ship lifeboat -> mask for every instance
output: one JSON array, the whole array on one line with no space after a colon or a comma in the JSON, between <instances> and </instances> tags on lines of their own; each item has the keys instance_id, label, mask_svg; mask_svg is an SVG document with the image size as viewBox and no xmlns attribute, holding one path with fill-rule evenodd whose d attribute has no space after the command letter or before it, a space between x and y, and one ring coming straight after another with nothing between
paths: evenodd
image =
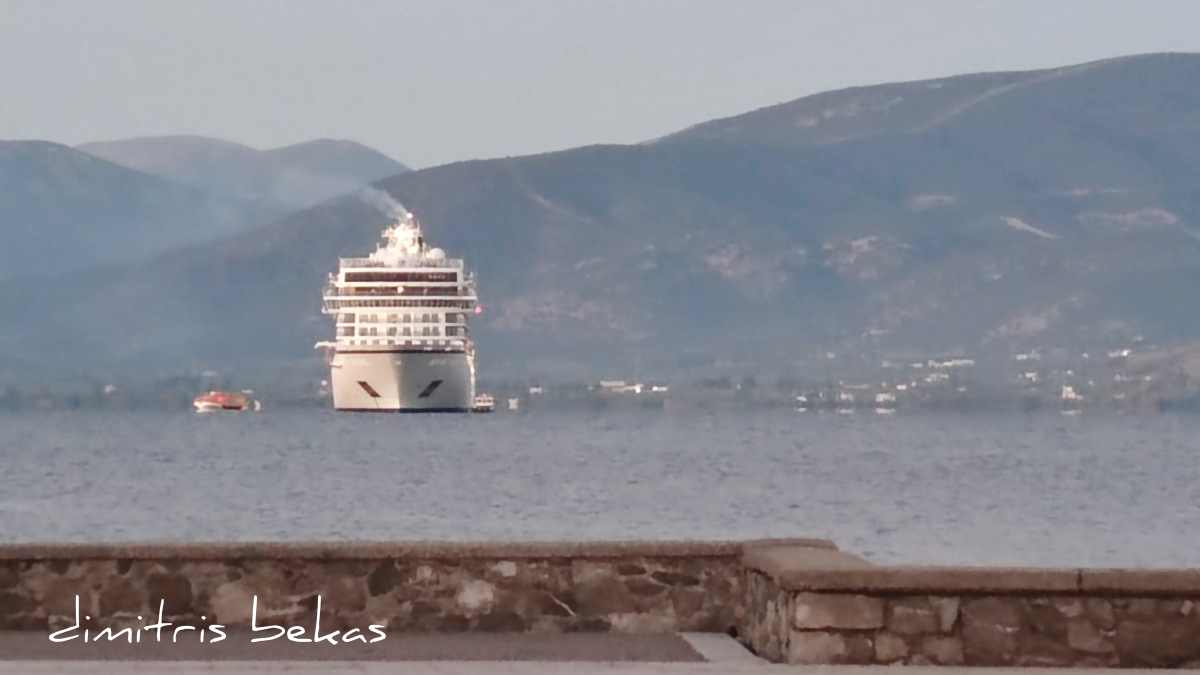
<instances>
[{"instance_id":1,"label":"ship lifeboat","mask_svg":"<svg viewBox=\"0 0 1200 675\"><path fill-rule=\"evenodd\" d=\"M217 391L213 390L195 397L193 403L197 413L203 413L225 411L236 411L261 410L261 405L258 401L252 400L244 393Z\"/></svg>"}]
</instances>

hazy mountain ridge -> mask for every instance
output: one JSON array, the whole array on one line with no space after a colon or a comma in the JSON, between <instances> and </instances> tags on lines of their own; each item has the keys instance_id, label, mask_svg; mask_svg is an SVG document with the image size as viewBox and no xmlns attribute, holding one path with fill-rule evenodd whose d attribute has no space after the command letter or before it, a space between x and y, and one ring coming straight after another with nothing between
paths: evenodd
<instances>
[{"instance_id":1,"label":"hazy mountain ridge","mask_svg":"<svg viewBox=\"0 0 1200 675\"><path fill-rule=\"evenodd\" d=\"M369 147L347 140L320 139L268 150L259 150L240 144L208 137L179 135L135 138L82 144L78 149L127 167L169 178L178 182L257 203L279 215L310 206L384 177L408 171L404 165Z\"/></svg>"},{"instance_id":2,"label":"hazy mountain ridge","mask_svg":"<svg viewBox=\"0 0 1200 675\"><path fill-rule=\"evenodd\" d=\"M942 78L852 87L820 93L728 117L700 123L650 142L705 141L795 147L830 144L888 135L918 133L930 130L993 99L1021 93L1022 88L1054 83L1057 79L1075 77L1097 68L1111 72L1128 64L1139 67L1151 62L1158 66L1190 58L1188 54L1151 54L1112 59L1041 70L975 73Z\"/></svg>"},{"instance_id":3,"label":"hazy mountain ridge","mask_svg":"<svg viewBox=\"0 0 1200 675\"><path fill-rule=\"evenodd\" d=\"M0 250L0 279L31 275L52 275L107 263L126 262L148 257L173 246L213 239L238 231L265 214L247 202L171 182L158 177L117 165L59 144L41 141L0 141L0 218L5 244Z\"/></svg>"},{"instance_id":4,"label":"hazy mountain ridge","mask_svg":"<svg viewBox=\"0 0 1200 675\"><path fill-rule=\"evenodd\" d=\"M856 87L820 93L729 117L701 123L651 142L672 143L684 141L704 141L798 147L838 143L889 134L914 132L934 125L937 121L988 97L1036 79L1045 71L971 74L941 79Z\"/></svg>"},{"instance_id":5,"label":"hazy mountain ridge","mask_svg":"<svg viewBox=\"0 0 1200 675\"><path fill-rule=\"evenodd\" d=\"M1163 341L1200 339L1200 317L1180 310L1179 299L1200 281L1200 197L1193 184L1200 153L1200 56L1152 55L1032 73L1002 73L832 92L709 124L639 146L593 146L544 155L459 163L390 177L377 184L419 215L430 239L478 270L484 313L475 323L483 373L522 375L626 372L634 364L658 372L733 361L773 372L825 350L867 354L952 351L1003 355L1033 346L1117 343L1141 334ZM314 374L322 367L310 344L332 332L319 310L320 287L340 256L371 251L385 219L362 201L346 196L232 239L166 255L145 268L115 270L40 290L56 324L84 317L94 329L86 338L65 334L56 351L79 349L118 368L295 364ZM905 100L830 126L784 124L797 115L898 98ZM6 350L44 349L45 323L32 322L0 336ZM935 97L896 119L917 91ZM0 290L0 308L20 297L11 286Z\"/></svg>"}]
</instances>

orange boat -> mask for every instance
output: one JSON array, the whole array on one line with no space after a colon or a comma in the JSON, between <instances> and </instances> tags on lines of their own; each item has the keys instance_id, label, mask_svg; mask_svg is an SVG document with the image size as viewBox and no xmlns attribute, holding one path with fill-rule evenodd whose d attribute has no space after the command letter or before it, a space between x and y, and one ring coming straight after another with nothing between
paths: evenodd
<instances>
[{"instance_id":1,"label":"orange boat","mask_svg":"<svg viewBox=\"0 0 1200 675\"><path fill-rule=\"evenodd\" d=\"M221 411L235 411L260 410L261 406L258 402L250 399L245 393L219 391L213 390L194 398L193 403L197 413L201 413Z\"/></svg>"}]
</instances>

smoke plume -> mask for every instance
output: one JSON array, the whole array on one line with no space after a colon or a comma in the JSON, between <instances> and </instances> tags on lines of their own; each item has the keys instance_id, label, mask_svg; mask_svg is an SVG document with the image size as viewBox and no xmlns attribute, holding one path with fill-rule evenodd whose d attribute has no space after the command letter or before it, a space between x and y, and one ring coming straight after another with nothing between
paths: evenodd
<instances>
[{"instance_id":1,"label":"smoke plume","mask_svg":"<svg viewBox=\"0 0 1200 675\"><path fill-rule=\"evenodd\" d=\"M394 220L400 220L406 218L410 212L400 203L385 191L371 187L365 187L356 193L361 200Z\"/></svg>"}]
</instances>

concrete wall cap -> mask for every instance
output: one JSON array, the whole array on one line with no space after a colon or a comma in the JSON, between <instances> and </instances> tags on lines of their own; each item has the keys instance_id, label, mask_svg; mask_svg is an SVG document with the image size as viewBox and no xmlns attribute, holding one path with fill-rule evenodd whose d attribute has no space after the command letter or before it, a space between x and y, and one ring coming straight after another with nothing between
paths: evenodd
<instances>
[{"instance_id":1,"label":"concrete wall cap","mask_svg":"<svg viewBox=\"0 0 1200 675\"><path fill-rule=\"evenodd\" d=\"M1079 569L1016 568L1010 567L863 566L842 565L838 566L815 566L773 570L771 574L783 589L797 591L909 593L1073 593L1079 590Z\"/></svg>"},{"instance_id":2,"label":"concrete wall cap","mask_svg":"<svg viewBox=\"0 0 1200 675\"><path fill-rule=\"evenodd\" d=\"M1038 593L1099 594L1113 596L1163 595L1200 597L1200 569L1112 569L989 567L885 566L855 563L854 557L817 552L796 556L791 559L749 551L742 557L745 565L770 575L782 589L796 591L882 593L1028 594ZM822 564L827 558L832 564Z\"/></svg>"},{"instance_id":3,"label":"concrete wall cap","mask_svg":"<svg viewBox=\"0 0 1200 675\"><path fill-rule=\"evenodd\" d=\"M364 542L243 542L180 543L164 542L93 544L74 543L18 544L0 545L0 560L74 560L97 559L184 560L280 559L340 560L408 558L413 559L503 559L661 557L739 557L747 545L797 545L834 548L830 541L818 539L782 539L743 541L655 541L651 540L601 541L456 542L452 541Z\"/></svg>"},{"instance_id":4,"label":"concrete wall cap","mask_svg":"<svg viewBox=\"0 0 1200 675\"><path fill-rule=\"evenodd\" d=\"M759 571L773 578L781 578L791 573L809 569L830 570L857 569L873 567L872 563L858 556L833 549L791 545L747 545L742 556L742 564L748 568Z\"/></svg>"},{"instance_id":5,"label":"concrete wall cap","mask_svg":"<svg viewBox=\"0 0 1200 675\"><path fill-rule=\"evenodd\" d=\"M1082 592L1095 593L1133 595L1145 595L1200 596L1200 568L1174 569L1155 569L1113 568L1111 569L1082 569L1080 582Z\"/></svg>"}]
</instances>

